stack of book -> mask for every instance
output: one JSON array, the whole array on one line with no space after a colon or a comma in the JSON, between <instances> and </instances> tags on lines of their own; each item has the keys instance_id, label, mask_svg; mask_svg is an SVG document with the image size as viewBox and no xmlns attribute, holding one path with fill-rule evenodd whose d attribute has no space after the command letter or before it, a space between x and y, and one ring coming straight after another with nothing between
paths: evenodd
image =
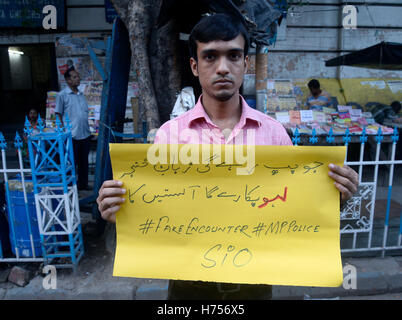
<instances>
[{"instance_id":1,"label":"stack of book","mask_svg":"<svg viewBox=\"0 0 402 320\"><path fill-rule=\"evenodd\" d=\"M56 107L56 99L58 92L53 91L49 91L48 93L47 91L46 110L46 127L52 127L53 125L53 123L56 119L55 109Z\"/></svg>"},{"instance_id":2,"label":"stack of book","mask_svg":"<svg viewBox=\"0 0 402 320\"><path fill-rule=\"evenodd\" d=\"M363 128L365 128L368 135L376 135L380 127L383 134L392 134L394 129L376 123L371 113L372 112L364 112L363 110L354 108L350 106L343 106L339 105L337 109L333 108L323 108L323 111L309 110L293 110L278 112L269 115L275 118L294 133L297 128L300 134L312 134L313 129L315 129L317 135L327 135L332 127L333 135L343 135L348 127L350 134L359 135L363 132Z\"/></svg>"}]
</instances>

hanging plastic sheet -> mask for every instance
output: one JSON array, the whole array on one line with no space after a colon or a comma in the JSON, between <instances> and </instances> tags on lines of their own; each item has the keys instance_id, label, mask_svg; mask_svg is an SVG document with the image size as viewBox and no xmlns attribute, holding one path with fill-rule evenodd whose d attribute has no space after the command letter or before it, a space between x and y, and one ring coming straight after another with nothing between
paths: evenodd
<instances>
[{"instance_id":1,"label":"hanging plastic sheet","mask_svg":"<svg viewBox=\"0 0 402 320\"><path fill-rule=\"evenodd\" d=\"M277 27L276 21L282 19L282 12L265 0L249 0L245 1L241 0L217 0L213 1L209 0L188 1L180 0L164 0L162 4L157 23L157 27L162 27L172 19L175 19L179 24L180 31L188 34L204 13L227 13L238 17L246 26L250 34L251 44L262 45L270 45L274 41ZM190 13L185 15L180 14L184 11ZM191 10L184 9L191 6Z\"/></svg>"},{"instance_id":2,"label":"hanging plastic sheet","mask_svg":"<svg viewBox=\"0 0 402 320\"><path fill-rule=\"evenodd\" d=\"M384 42L379 43L379 44L348 54L328 60L325 64L328 67L345 65L346 66L361 67L365 68L395 70L402 70L402 44L398 43Z\"/></svg>"}]
</instances>

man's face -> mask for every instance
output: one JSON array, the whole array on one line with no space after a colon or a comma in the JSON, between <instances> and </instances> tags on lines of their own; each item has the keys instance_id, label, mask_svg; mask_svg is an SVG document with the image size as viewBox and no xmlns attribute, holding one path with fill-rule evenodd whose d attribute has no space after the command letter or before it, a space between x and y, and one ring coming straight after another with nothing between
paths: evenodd
<instances>
[{"instance_id":1,"label":"man's face","mask_svg":"<svg viewBox=\"0 0 402 320\"><path fill-rule=\"evenodd\" d=\"M233 95L237 93L243 82L243 76L247 70L248 56L244 57L244 50L245 40L242 35L239 35L232 40L228 41L217 40L206 43L197 42L197 51L198 63L194 58L190 58L190 62L193 74L198 77L204 93L220 101L228 101Z\"/></svg>"},{"instance_id":2,"label":"man's face","mask_svg":"<svg viewBox=\"0 0 402 320\"><path fill-rule=\"evenodd\" d=\"M75 88L79 86L80 84L80 77L77 71L71 71L70 74L70 78L66 80L67 84L71 87Z\"/></svg>"},{"instance_id":3,"label":"man's face","mask_svg":"<svg viewBox=\"0 0 402 320\"><path fill-rule=\"evenodd\" d=\"M31 109L28 116L29 118L29 120L34 121L36 121L38 117L38 115L37 111L32 109L32 111Z\"/></svg>"},{"instance_id":4,"label":"man's face","mask_svg":"<svg viewBox=\"0 0 402 320\"><path fill-rule=\"evenodd\" d=\"M312 96L317 97L321 92L320 88L309 88L312 95Z\"/></svg>"}]
</instances>

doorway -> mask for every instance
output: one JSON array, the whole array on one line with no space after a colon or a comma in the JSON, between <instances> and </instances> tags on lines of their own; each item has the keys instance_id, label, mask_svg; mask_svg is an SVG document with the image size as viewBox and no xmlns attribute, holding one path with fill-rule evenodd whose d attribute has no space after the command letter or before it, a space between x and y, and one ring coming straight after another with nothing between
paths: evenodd
<instances>
[{"instance_id":1,"label":"doorway","mask_svg":"<svg viewBox=\"0 0 402 320\"><path fill-rule=\"evenodd\" d=\"M45 44L11 45L4 45L0 46L0 123L1 131L13 131L15 135L15 129L22 129L25 121L25 117L31 108L35 108L39 112L42 119L45 119L46 113L47 91L59 91L58 85L56 64L55 47L53 43L47 43Z\"/></svg>"}]
</instances>

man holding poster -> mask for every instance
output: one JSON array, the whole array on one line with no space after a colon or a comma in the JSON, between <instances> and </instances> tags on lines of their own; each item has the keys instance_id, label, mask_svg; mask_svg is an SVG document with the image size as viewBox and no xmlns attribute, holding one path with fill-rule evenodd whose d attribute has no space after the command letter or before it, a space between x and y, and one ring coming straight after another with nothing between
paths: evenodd
<instances>
[{"instance_id":1,"label":"man holding poster","mask_svg":"<svg viewBox=\"0 0 402 320\"><path fill-rule=\"evenodd\" d=\"M164 269L149 273L141 258L131 262L144 268L134 274L140 277L193 280L189 281L170 281L169 299L268 299L271 295L271 284L289 283L296 285L304 285L303 275L314 283L306 267L295 280L282 272L289 264L298 267L296 263L283 260L283 268L271 263L273 259L280 260L281 246L290 249L294 245L319 243L320 247L309 250L325 251L326 240L322 236L326 231L322 226L330 215L332 234L335 240L330 243L339 247L339 222L335 216L336 198L344 203L357 191L358 181L357 173L347 166L343 166L344 150L335 158L331 152L312 152L310 156L296 150L282 125L270 117L250 108L239 93L248 62L249 37L244 26L233 17L223 14L217 14L202 18L192 31L189 42L191 55L190 64L193 74L198 77L202 88L202 95L193 109L166 123L158 130L154 146L132 146L138 155L130 169L119 159L130 153L130 145L110 147L115 180L105 181L100 189L97 203L103 219L116 223L116 212L118 241L114 274L127 276L132 273L118 261L117 256L131 259L129 246L119 250L119 241L141 246L137 240L143 236L155 235L163 249L155 248L147 239L146 246L134 252L142 252L158 266L159 262L166 261L171 273L162 274ZM319 202L321 196L308 200L302 196L296 196L299 200L290 204L290 199L298 188L306 192L311 188L330 194L329 205ZM320 207L323 219L315 223L313 216L302 223L300 216L309 215L296 206L304 201L307 206L313 203ZM244 246L257 239L272 239L272 259L263 254L268 248L260 242L255 250ZM316 178L320 172L333 179L334 186L327 182L322 188L316 180L305 186L298 182ZM208 144L215 147L212 157L198 159L198 145L202 152ZM280 212L281 206L294 205L293 210L303 212L298 218ZM228 241L239 241L241 245L219 242L207 242L206 237L219 236ZM263 170L270 173L269 184L275 189L269 190L261 185ZM191 237L195 244L203 249L202 255L191 250L186 241ZM126 227L132 224L140 227L135 230L137 239L126 239L130 232ZM162 146L170 145L170 166L164 166L167 155ZM237 161L247 166L230 170L237 166L227 150L233 151ZM136 221L129 220L146 211L147 215ZM163 204L177 200L174 210ZM127 209L129 205L137 205L138 214ZM281 180L273 181L282 175L287 177L287 186ZM179 250L170 252L168 241ZM277 209L276 217L268 213L271 208ZM285 153L280 153L279 148L265 146L284 146ZM187 178L192 171L195 180L191 182ZM206 212L212 213L213 217L200 216ZM247 273L241 270L247 265L251 267ZM230 183L237 174L238 184ZM329 162L329 158L336 159L338 165ZM245 221L254 215L256 220L252 222ZM215 158L223 150L225 156ZM165 253L172 253L169 262ZM159 185L165 190L155 192ZM188 158L189 151L197 156ZM171 186L183 188L171 191ZM293 237L305 237L302 242ZM273 274L272 278L265 278L265 274ZM170 241L170 234L178 237ZM329 279L327 283L340 283ZM320 268L325 269L325 260ZM218 261L217 252L222 254ZM310 151L319 147L310 147ZM244 147L247 151L244 159Z\"/></svg>"}]
</instances>

